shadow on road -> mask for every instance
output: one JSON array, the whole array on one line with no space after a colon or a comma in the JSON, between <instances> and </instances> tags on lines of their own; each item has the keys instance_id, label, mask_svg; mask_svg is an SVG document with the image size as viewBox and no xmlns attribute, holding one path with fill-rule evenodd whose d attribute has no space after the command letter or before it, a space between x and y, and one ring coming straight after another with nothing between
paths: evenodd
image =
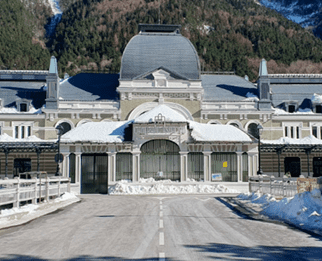
<instances>
[{"instance_id":1,"label":"shadow on road","mask_svg":"<svg viewBox=\"0 0 322 261\"><path fill-rule=\"evenodd\" d=\"M218 260L262 260L266 261L270 260L317 260L315 261L321 260L322 254L322 247L289 247L269 246L265 246L247 247L224 244L211 243L206 245L186 245L187 248L194 249L199 252L213 253L213 255L209 256L209 259Z\"/></svg>"},{"instance_id":2,"label":"shadow on road","mask_svg":"<svg viewBox=\"0 0 322 261\"><path fill-rule=\"evenodd\" d=\"M141 261L158 261L161 259L157 258L152 258L134 259L130 259L118 257L97 257L89 256L83 255L85 256L81 256L67 259L58 259L61 261L94 261L111 260L128 261L132 260ZM52 261L56 259L42 259L34 256L18 255L9 255L5 258L1 258L1 260L30 261ZM174 261L173 259L165 258L165 260L170 261Z\"/></svg>"}]
</instances>

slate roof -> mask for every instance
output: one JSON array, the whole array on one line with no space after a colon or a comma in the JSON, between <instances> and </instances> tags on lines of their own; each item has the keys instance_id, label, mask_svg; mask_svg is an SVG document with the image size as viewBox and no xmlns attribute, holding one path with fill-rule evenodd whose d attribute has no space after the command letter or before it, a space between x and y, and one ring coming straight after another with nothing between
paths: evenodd
<instances>
[{"instance_id":1,"label":"slate roof","mask_svg":"<svg viewBox=\"0 0 322 261\"><path fill-rule=\"evenodd\" d=\"M257 87L252 83L248 81L241 77L234 75L202 75L201 77L202 81L202 85L204 89L204 101L240 101L245 99L247 93L252 93L258 95Z\"/></svg>"},{"instance_id":2,"label":"slate roof","mask_svg":"<svg viewBox=\"0 0 322 261\"><path fill-rule=\"evenodd\" d=\"M119 84L118 80L119 78L119 74L110 74L88 73L80 73L61 82L59 96L64 100L88 101L99 100L117 100L117 95L116 88Z\"/></svg>"},{"instance_id":3,"label":"slate roof","mask_svg":"<svg viewBox=\"0 0 322 261\"><path fill-rule=\"evenodd\" d=\"M322 84L271 84L270 87L271 91L272 103L274 107L277 107L283 105L284 101L298 101L299 104L302 109L311 107L311 100L312 96L314 93L321 94L322 92Z\"/></svg>"},{"instance_id":4,"label":"slate roof","mask_svg":"<svg viewBox=\"0 0 322 261\"><path fill-rule=\"evenodd\" d=\"M3 106L7 107L11 107L15 106L15 101L23 98L27 99L32 100L32 104L36 109L40 108L45 104L46 92L44 89L44 82L12 81L0 81L0 97L3 102Z\"/></svg>"},{"instance_id":5,"label":"slate roof","mask_svg":"<svg viewBox=\"0 0 322 261\"><path fill-rule=\"evenodd\" d=\"M132 38L126 47L123 54L120 75L120 80L129 80L161 67L165 68L174 73L191 80L195 80L200 79L200 69L199 58L195 49L191 42L180 34L176 33L141 33Z\"/></svg>"}]
</instances>

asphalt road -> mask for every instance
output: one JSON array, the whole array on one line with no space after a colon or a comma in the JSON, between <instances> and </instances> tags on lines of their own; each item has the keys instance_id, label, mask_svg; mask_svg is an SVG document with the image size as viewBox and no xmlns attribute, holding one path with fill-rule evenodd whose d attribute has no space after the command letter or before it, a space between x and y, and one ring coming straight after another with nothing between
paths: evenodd
<instances>
[{"instance_id":1,"label":"asphalt road","mask_svg":"<svg viewBox=\"0 0 322 261\"><path fill-rule=\"evenodd\" d=\"M0 260L156 260L283 260L322 260L322 238L302 232L284 225L259 221L250 219L227 207L217 195L150 196L121 196L90 195L82 197L82 201L57 212L40 218L25 225L0 231Z\"/></svg>"}]
</instances>

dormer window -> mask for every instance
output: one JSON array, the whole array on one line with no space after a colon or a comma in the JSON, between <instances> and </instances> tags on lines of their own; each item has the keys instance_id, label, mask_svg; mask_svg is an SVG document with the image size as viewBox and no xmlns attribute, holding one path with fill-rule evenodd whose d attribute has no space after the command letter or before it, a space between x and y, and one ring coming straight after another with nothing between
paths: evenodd
<instances>
[{"instance_id":1,"label":"dormer window","mask_svg":"<svg viewBox=\"0 0 322 261\"><path fill-rule=\"evenodd\" d=\"M20 112L27 112L27 104L25 103L21 103L20 106Z\"/></svg>"},{"instance_id":2,"label":"dormer window","mask_svg":"<svg viewBox=\"0 0 322 261\"><path fill-rule=\"evenodd\" d=\"M293 113L297 111L298 107L298 102L294 101L284 101L286 111L290 113Z\"/></svg>"},{"instance_id":3,"label":"dormer window","mask_svg":"<svg viewBox=\"0 0 322 261\"><path fill-rule=\"evenodd\" d=\"M322 113L322 105L316 105L315 108L315 112L318 113Z\"/></svg>"},{"instance_id":4,"label":"dormer window","mask_svg":"<svg viewBox=\"0 0 322 261\"><path fill-rule=\"evenodd\" d=\"M19 112L28 112L30 108L31 104L31 100L24 99L20 99L16 101L16 107Z\"/></svg>"},{"instance_id":5,"label":"dormer window","mask_svg":"<svg viewBox=\"0 0 322 261\"><path fill-rule=\"evenodd\" d=\"M289 105L288 108L288 112L291 113L295 112L295 105Z\"/></svg>"}]
</instances>

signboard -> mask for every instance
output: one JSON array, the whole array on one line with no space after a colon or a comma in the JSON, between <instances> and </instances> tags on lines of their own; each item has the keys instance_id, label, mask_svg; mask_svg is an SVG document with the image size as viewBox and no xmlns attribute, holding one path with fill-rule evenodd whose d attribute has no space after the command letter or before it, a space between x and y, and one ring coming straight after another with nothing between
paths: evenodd
<instances>
[{"instance_id":1,"label":"signboard","mask_svg":"<svg viewBox=\"0 0 322 261\"><path fill-rule=\"evenodd\" d=\"M307 191L311 191L316 188L319 188L318 179L316 178L297 178L297 192L300 193Z\"/></svg>"},{"instance_id":2,"label":"signboard","mask_svg":"<svg viewBox=\"0 0 322 261\"><path fill-rule=\"evenodd\" d=\"M212 181L222 181L222 174L220 173L212 173Z\"/></svg>"},{"instance_id":3,"label":"signboard","mask_svg":"<svg viewBox=\"0 0 322 261\"><path fill-rule=\"evenodd\" d=\"M224 161L223 164L223 168L227 168L228 164L227 161Z\"/></svg>"},{"instance_id":4,"label":"signboard","mask_svg":"<svg viewBox=\"0 0 322 261\"><path fill-rule=\"evenodd\" d=\"M55 157L55 161L56 163L60 163L63 162L64 156L63 158L63 154L59 153L61 154L56 154Z\"/></svg>"}]
</instances>

